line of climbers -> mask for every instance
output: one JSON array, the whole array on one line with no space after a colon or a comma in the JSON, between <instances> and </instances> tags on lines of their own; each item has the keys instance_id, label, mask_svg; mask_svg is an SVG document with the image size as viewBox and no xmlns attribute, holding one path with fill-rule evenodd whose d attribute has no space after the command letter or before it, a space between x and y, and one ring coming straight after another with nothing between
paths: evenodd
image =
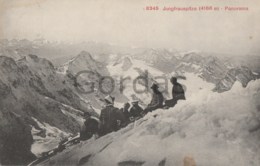
<instances>
[{"instance_id":1,"label":"line of climbers","mask_svg":"<svg viewBox=\"0 0 260 166\"><path fill-rule=\"evenodd\" d=\"M173 76L170 80L173 85L172 92L172 99L168 100L164 100L163 94L159 91L159 86L154 83L151 87L153 93L151 101L145 109L139 106L138 100L132 101L132 105L131 109L129 103L125 103L123 108L119 109L114 106L114 102L115 98L109 95L110 96L105 97L105 107L101 111L100 116L98 120L91 116L88 112L84 113L84 117L85 121L81 129L80 134L80 140L86 140L90 138L94 135L102 136L114 131L116 131L123 127L127 126L130 123L144 116L148 113L160 108L165 108L174 107L177 103L178 100L185 100L185 95L184 90L181 84L177 82L177 78Z\"/></svg>"}]
</instances>

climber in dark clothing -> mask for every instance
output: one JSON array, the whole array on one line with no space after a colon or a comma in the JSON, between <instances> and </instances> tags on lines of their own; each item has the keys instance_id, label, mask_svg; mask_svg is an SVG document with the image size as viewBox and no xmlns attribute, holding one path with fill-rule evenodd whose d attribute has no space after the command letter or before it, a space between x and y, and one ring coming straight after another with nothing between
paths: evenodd
<instances>
[{"instance_id":1,"label":"climber in dark clothing","mask_svg":"<svg viewBox=\"0 0 260 166\"><path fill-rule=\"evenodd\" d=\"M80 140L85 140L90 139L93 135L98 133L98 128L99 124L98 120L97 120L92 117L91 116L89 112L85 112L84 115L84 119L85 119L84 123L81 128L80 133Z\"/></svg>"},{"instance_id":2,"label":"climber in dark clothing","mask_svg":"<svg viewBox=\"0 0 260 166\"><path fill-rule=\"evenodd\" d=\"M130 104L129 103L125 103L124 106L124 108L122 110L125 118L128 122L130 116L129 112Z\"/></svg>"},{"instance_id":3,"label":"climber in dark clothing","mask_svg":"<svg viewBox=\"0 0 260 166\"><path fill-rule=\"evenodd\" d=\"M101 136L111 132L115 131L119 129L120 119L117 114L119 110L118 108L114 107L114 99L113 97L109 95L110 96L105 97L105 109L104 107L101 111L100 118L100 130L99 135Z\"/></svg>"},{"instance_id":4,"label":"climber in dark clothing","mask_svg":"<svg viewBox=\"0 0 260 166\"><path fill-rule=\"evenodd\" d=\"M151 112L159 108L163 108L163 106L164 98L162 94L158 89L159 88L157 84L153 84L151 87L152 91L153 89L153 94L151 102L148 105L144 112L145 114L149 112Z\"/></svg>"},{"instance_id":5,"label":"climber in dark clothing","mask_svg":"<svg viewBox=\"0 0 260 166\"><path fill-rule=\"evenodd\" d=\"M166 106L171 107L175 106L176 105L178 100L183 100L187 99L185 97L185 93L183 88L181 84L177 82L177 78L175 77L171 77L171 79L170 80L173 85L172 92L172 98L171 100L167 100L165 103Z\"/></svg>"},{"instance_id":6,"label":"climber in dark clothing","mask_svg":"<svg viewBox=\"0 0 260 166\"><path fill-rule=\"evenodd\" d=\"M129 112L130 114L130 119L142 117L143 108L141 108L138 104L139 101L138 100L134 100L133 102L132 100L132 106Z\"/></svg>"},{"instance_id":7,"label":"climber in dark clothing","mask_svg":"<svg viewBox=\"0 0 260 166\"><path fill-rule=\"evenodd\" d=\"M130 122L129 117L130 119L130 114L128 109L130 108L130 104L129 103L125 103L123 108L120 109L118 113L118 117L119 115L118 119L120 119L120 128L123 127L124 127Z\"/></svg>"}]
</instances>

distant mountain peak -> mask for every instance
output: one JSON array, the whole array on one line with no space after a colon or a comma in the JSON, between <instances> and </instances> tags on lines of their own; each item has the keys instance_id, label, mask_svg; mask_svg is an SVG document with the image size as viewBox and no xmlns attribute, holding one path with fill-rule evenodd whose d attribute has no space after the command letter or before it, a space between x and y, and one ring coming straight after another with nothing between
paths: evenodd
<instances>
[{"instance_id":1,"label":"distant mountain peak","mask_svg":"<svg viewBox=\"0 0 260 166\"><path fill-rule=\"evenodd\" d=\"M88 70L95 72L98 72L99 74L104 73L102 74L107 75L106 67L100 62L94 59L90 53L86 51L81 51L78 55L70 60L59 67L58 67L57 71L64 74L68 72L75 74L79 72L79 71Z\"/></svg>"},{"instance_id":2,"label":"distant mountain peak","mask_svg":"<svg viewBox=\"0 0 260 166\"><path fill-rule=\"evenodd\" d=\"M120 65L122 70L125 71L126 71L131 67L132 67L133 64L132 59L132 58L128 56L125 56L116 61L113 65L114 66Z\"/></svg>"},{"instance_id":3,"label":"distant mountain peak","mask_svg":"<svg viewBox=\"0 0 260 166\"><path fill-rule=\"evenodd\" d=\"M19 66L25 66L29 67L30 65L31 70L36 70L34 71L41 70L42 72L47 70L49 71L53 71L52 72L56 69L55 68L51 61L48 60L44 58L38 57L39 56L32 54L28 54L30 55L27 55L23 57L16 61Z\"/></svg>"},{"instance_id":4,"label":"distant mountain peak","mask_svg":"<svg viewBox=\"0 0 260 166\"><path fill-rule=\"evenodd\" d=\"M17 66L14 60L15 59L13 59L9 57L4 56L0 56L0 69L4 71L7 70L7 71L11 71L17 69Z\"/></svg>"},{"instance_id":5,"label":"distant mountain peak","mask_svg":"<svg viewBox=\"0 0 260 166\"><path fill-rule=\"evenodd\" d=\"M166 49L157 49L149 48L151 49L147 49L140 54L135 55L133 56L137 59L143 60L151 64L155 64L159 62L159 61L164 62L171 60L172 60L173 56L173 53Z\"/></svg>"},{"instance_id":6,"label":"distant mountain peak","mask_svg":"<svg viewBox=\"0 0 260 166\"><path fill-rule=\"evenodd\" d=\"M77 56L71 59L71 60L64 64L79 63L85 62L90 63L97 63L97 62L92 56L89 52L85 51L81 51Z\"/></svg>"},{"instance_id":7,"label":"distant mountain peak","mask_svg":"<svg viewBox=\"0 0 260 166\"><path fill-rule=\"evenodd\" d=\"M39 57L36 55L30 54L26 57L28 57L32 60L36 62L39 62Z\"/></svg>"},{"instance_id":8,"label":"distant mountain peak","mask_svg":"<svg viewBox=\"0 0 260 166\"><path fill-rule=\"evenodd\" d=\"M11 62L15 63L15 62L12 58L5 56L0 56L0 64L7 62Z\"/></svg>"},{"instance_id":9,"label":"distant mountain peak","mask_svg":"<svg viewBox=\"0 0 260 166\"><path fill-rule=\"evenodd\" d=\"M77 57L75 58L85 58L89 59L94 60L92 56L89 52L85 51L81 51Z\"/></svg>"},{"instance_id":10,"label":"distant mountain peak","mask_svg":"<svg viewBox=\"0 0 260 166\"><path fill-rule=\"evenodd\" d=\"M185 54L182 59L183 61L188 62L197 62L198 63L202 61L203 59L203 57L201 55L196 52L190 52L186 54Z\"/></svg>"},{"instance_id":11,"label":"distant mountain peak","mask_svg":"<svg viewBox=\"0 0 260 166\"><path fill-rule=\"evenodd\" d=\"M158 54L158 51L155 49L152 48L145 50L144 54Z\"/></svg>"}]
</instances>

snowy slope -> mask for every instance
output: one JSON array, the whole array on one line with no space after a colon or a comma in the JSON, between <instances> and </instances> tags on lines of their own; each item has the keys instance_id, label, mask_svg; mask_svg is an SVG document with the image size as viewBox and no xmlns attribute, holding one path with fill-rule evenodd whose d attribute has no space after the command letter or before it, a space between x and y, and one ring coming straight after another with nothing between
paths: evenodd
<instances>
[{"instance_id":1,"label":"snowy slope","mask_svg":"<svg viewBox=\"0 0 260 166\"><path fill-rule=\"evenodd\" d=\"M108 70L109 71L111 76L117 80L118 84L117 90L118 89L120 88L120 80L124 79L126 80L121 83L121 85L125 87L122 93L131 101L133 99L141 99L139 100L145 103L143 104L148 104L151 97L150 91L150 87L153 81L154 82L155 81L162 84L162 80L158 79L154 79L159 76L164 76L164 73L145 62L141 60L133 59L131 57L127 56L107 66ZM137 94L134 90L134 80L140 76L145 76L146 71L148 75L148 89L149 91L146 93ZM144 85L140 83L136 83L136 89L141 90L145 89Z\"/></svg>"},{"instance_id":2,"label":"snowy slope","mask_svg":"<svg viewBox=\"0 0 260 166\"><path fill-rule=\"evenodd\" d=\"M175 51L171 50L163 49L147 49L142 52L134 55L132 57L135 59L142 60L148 63L162 71L168 73L166 72L171 72L179 62L178 55L179 57L179 53Z\"/></svg>"},{"instance_id":3,"label":"snowy slope","mask_svg":"<svg viewBox=\"0 0 260 166\"><path fill-rule=\"evenodd\" d=\"M245 89L238 81L229 92L217 93L204 89L200 90L193 94L185 101L180 101L175 108L167 110L158 110L149 114L143 118L121 130L95 140L86 141L78 145L67 150L41 165L51 165L49 164L61 165L70 163L70 165L89 165L100 166L104 165L111 166L117 165L121 166L130 165L141 165L145 166L158 165L172 166L173 165L183 165L184 160L191 160L200 166L226 166L230 165L243 166L258 166L260 163L260 145L259 141L260 137L260 115L259 111L260 87L260 81L251 81Z\"/></svg>"},{"instance_id":4,"label":"snowy slope","mask_svg":"<svg viewBox=\"0 0 260 166\"><path fill-rule=\"evenodd\" d=\"M133 59L129 57L125 57L117 62L111 64L107 67L111 75L117 79L115 80L120 80L120 77L125 78L129 77L132 80L128 80L123 83L125 90L124 88L123 94L128 97L129 101L133 98L133 94L137 98L144 103L144 105L149 103L151 98L151 94L149 90L148 93L144 93L138 94L134 92L133 85L133 80L141 75L140 71L147 71L149 76L149 85L154 81L161 83L161 90L165 89L169 93L164 93L164 97L167 99L171 98L172 85L170 82L170 76L181 76L187 79L179 79L178 83L179 82L183 85L186 92L186 97L190 97L192 93L196 94L198 92L205 89L209 91L213 90L215 86L214 84L206 81L199 77L199 73L187 72L179 73L174 72L170 74L166 74L145 62L141 60ZM137 88L144 89L143 85L137 84ZM166 83L161 79L156 79L158 76L166 79ZM125 63L128 64L128 68L124 70L123 68L126 66Z\"/></svg>"},{"instance_id":5,"label":"snowy slope","mask_svg":"<svg viewBox=\"0 0 260 166\"><path fill-rule=\"evenodd\" d=\"M137 69L142 69L143 71L147 70L149 73L153 73L155 75L162 75L163 72L149 65L149 63L144 62L146 61L131 58L130 56L125 56L117 62L111 64L107 66L108 69L111 75L126 76L124 77L130 76L135 77L139 76L139 72L138 74ZM126 66L126 63L130 63L132 65L127 65L130 66L126 69L123 68Z\"/></svg>"},{"instance_id":6,"label":"snowy slope","mask_svg":"<svg viewBox=\"0 0 260 166\"><path fill-rule=\"evenodd\" d=\"M36 119L32 117L33 119L37 124L40 128L40 130L35 128L34 126L30 126L32 127L32 134L34 141L31 148L32 153L36 155L38 157L40 157L43 152L46 152L55 148L63 138L69 137L69 136L73 134L65 132L57 128L52 126L47 123L42 123L40 122ZM44 129L44 137L42 136L43 132Z\"/></svg>"}]
</instances>

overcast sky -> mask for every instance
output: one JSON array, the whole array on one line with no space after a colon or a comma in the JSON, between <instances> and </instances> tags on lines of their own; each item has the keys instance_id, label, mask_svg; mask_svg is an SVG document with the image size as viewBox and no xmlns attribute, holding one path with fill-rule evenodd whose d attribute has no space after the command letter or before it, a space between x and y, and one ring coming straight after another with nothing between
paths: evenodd
<instances>
[{"instance_id":1,"label":"overcast sky","mask_svg":"<svg viewBox=\"0 0 260 166\"><path fill-rule=\"evenodd\" d=\"M158 47L173 48L179 50L197 50L211 52L217 52L239 54L260 54L260 4L259 0L142 0L65 0L0 0L0 24L0 38L24 38L31 39L43 37L51 41L63 41L70 42L91 41L104 42L128 46L145 47ZM230 6L249 7L249 11L239 12L227 12L223 11L215 12L176 12L154 11L145 11L144 8L151 5L158 5L161 9L165 6L170 7L195 7L208 5L221 7Z\"/></svg>"}]
</instances>

